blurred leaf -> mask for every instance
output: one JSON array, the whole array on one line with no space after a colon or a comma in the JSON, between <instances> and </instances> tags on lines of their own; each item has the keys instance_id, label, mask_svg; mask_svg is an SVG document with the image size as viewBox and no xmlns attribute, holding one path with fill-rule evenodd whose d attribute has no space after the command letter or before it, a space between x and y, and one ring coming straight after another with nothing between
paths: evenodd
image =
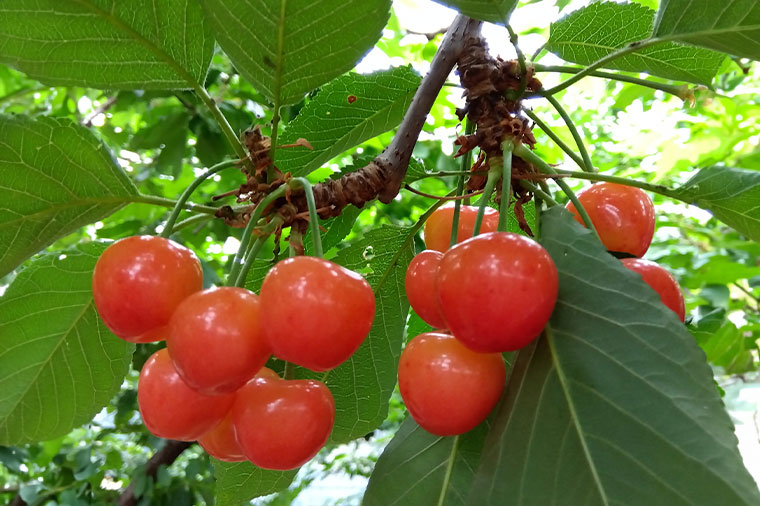
<instances>
[{"instance_id":1,"label":"blurred leaf","mask_svg":"<svg viewBox=\"0 0 760 506\"><path fill-rule=\"evenodd\" d=\"M133 137L130 143L130 150L149 149L160 149L160 153L154 163L165 174L176 175L181 171L187 148L188 127L190 116L187 111L181 110L163 117L148 127L141 130Z\"/></svg>"},{"instance_id":2,"label":"blurred leaf","mask_svg":"<svg viewBox=\"0 0 760 506\"><path fill-rule=\"evenodd\" d=\"M741 280L748 279L754 276L760 275L760 266L752 267L738 263L727 257L723 256L714 256L696 270L692 275L697 278L703 283L708 284L720 284L724 285Z\"/></svg>"},{"instance_id":3,"label":"blurred leaf","mask_svg":"<svg viewBox=\"0 0 760 506\"><path fill-rule=\"evenodd\" d=\"M128 2L109 0L82 0L62 2L57 0L3 0L0 21L0 62L7 64L46 84L58 86L80 86L104 89L191 89L194 83L203 83L214 48L214 42L197 3L184 0L132 0Z\"/></svg>"},{"instance_id":4,"label":"blurred leaf","mask_svg":"<svg viewBox=\"0 0 760 506\"><path fill-rule=\"evenodd\" d=\"M265 470L256 467L249 462L233 463L222 462L214 459L213 463L216 480L216 506L237 506L254 498L273 493L287 488L295 476L296 470L286 472Z\"/></svg>"},{"instance_id":5,"label":"blurred leaf","mask_svg":"<svg viewBox=\"0 0 760 506\"><path fill-rule=\"evenodd\" d=\"M674 191L674 196L684 201L710 211L715 217L755 241L760 241L760 171L718 166L701 169L697 174L681 187Z\"/></svg>"},{"instance_id":6,"label":"blurred leaf","mask_svg":"<svg viewBox=\"0 0 760 506\"><path fill-rule=\"evenodd\" d=\"M517 5L518 0L435 0L437 2L458 10L462 13L473 18L485 21L502 24L506 22Z\"/></svg>"},{"instance_id":7,"label":"blurred leaf","mask_svg":"<svg viewBox=\"0 0 760 506\"><path fill-rule=\"evenodd\" d=\"M760 4L755 0L723 0L719 2L712 0L661 0L654 31L654 36L678 40L735 55L760 60Z\"/></svg>"},{"instance_id":8,"label":"blurred leaf","mask_svg":"<svg viewBox=\"0 0 760 506\"><path fill-rule=\"evenodd\" d=\"M652 32L655 11L637 4L606 2L598 2L578 10L553 23L547 48L567 61L588 65L631 43L649 38ZM670 79L706 84L710 84L726 55L707 50L668 42L643 49L610 62L604 67L623 71L644 72Z\"/></svg>"},{"instance_id":9,"label":"blurred leaf","mask_svg":"<svg viewBox=\"0 0 760 506\"><path fill-rule=\"evenodd\" d=\"M93 302L91 290L91 278L95 262L107 245L101 243L86 243L65 251L39 256L21 271L0 300L0 433L0 444L20 444L54 438L90 420L119 390L128 368L134 346L112 335L98 317Z\"/></svg>"},{"instance_id":10,"label":"blurred leaf","mask_svg":"<svg viewBox=\"0 0 760 506\"><path fill-rule=\"evenodd\" d=\"M200 0L214 29L217 41L242 75L275 104L286 105L297 102L307 93L352 68L378 40L389 16L390 0L292 0L288 2L277 0Z\"/></svg>"},{"instance_id":11,"label":"blurred leaf","mask_svg":"<svg viewBox=\"0 0 760 506\"><path fill-rule=\"evenodd\" d=\"M85 225L106 217L127 203L137 194L137 190L125 174L114 162L106 148L88 130L66 119L0 116L0 170L3 175L0 181L0 241L4 246L4 252L0 256L0 276L7 273L32 254Z\"/></svg>"},{"instance_id":12,"label":"blurred leaf","mask_svg":"<svg viewBox=\"0 0 760 506\"><path fill-rule=\"evenodd\" d=\"M740 456L733 427L713 383L712 370L705 364L703 353L672 312L661 304L656 294L604 250L600 243L562 208L553 208L542 216L542 242L552 256L559 271L560 291L555 311L543 335L535 345L520 351L510 375L510 382L494 419L470 498L471 504L506 506L512 504L617 504L752 505L760 503L760 495Z\"/></svg>"},{"instance_id":13,"label":"blurred leaf","mask_svg":"<svg viewBox=\"0 0 760 506\"><path fill-rule=\"evenodd\" d=\"M351 73L340 77L325 85L289 125L278 141L279 145L295 143L299 138L304 138L313 146L313 150L303 147L279 149L276 156L277 165L284 172L291 172L295 175L305 175L341 153L373 137L396 127L402 120L420 82L420 78L410 67L406 66L366 75Z\"/></svg>"}]
</instances>

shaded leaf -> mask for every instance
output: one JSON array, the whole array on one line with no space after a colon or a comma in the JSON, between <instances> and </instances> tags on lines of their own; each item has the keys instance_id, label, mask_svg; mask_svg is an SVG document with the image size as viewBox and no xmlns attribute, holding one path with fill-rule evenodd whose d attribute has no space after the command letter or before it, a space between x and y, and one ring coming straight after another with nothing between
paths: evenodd
<instances>
[{"instance_id":1,"label":"shaded leaf","mask_svg":"<svg viewBox=\"0 0 760 506\"><path fill-rule=\"evenodd\" d=\"M128 369L135 346L111 335L96 313L91 292L92 269L106 245L102 243L86 243L62 252L50 253L37 258L21 271L0 300L0 444L19 444L49 439L59 436L88 421L118 392Z\"/></svg>"},{"instance_id":2,"label":"shaded leaf","mask_svg":"<svg viewBox=\"0 0 760 506\"><path fill-rule=\"evenodd\" d=\"M760 60L760 4L755 0L661 0L654 31L654 36L675 39L735 55Z\"/></svg>"},{"instance_id":3,"label":"shaded leaf","mask_svg":"<svg viewBox=\"0 0 760 506\"><path fill-rule=\"evenodd\" d=\"M409 66L364 75L352 73L339 77L323 87L315 97L309 101L287 128L279 140L278 145L295 143L300 137L306 139L314 149L303 147L280 149L276 155L277 165L284 172L291 172L295 175L305 175L341 153L373 137L396 127L402 120L420 82L420 78Z\"/></svg>"},{"instance_id":4,"label":"shaded leaf","mask_svg":"<svg viewBox=\"0 0 760 506\"><path fill-rule=\"evenodd\" d=\"M122 170L115 163L105 146L94 137L90 131L66 119L40 117L35 119L19 116L0 116L0 243L4 244L0 257L0 276L9 272L31 255L85 225L104 218L124 205L137 195L137 190Z\"/></svg>"},{"instance_id":5,"label":"shaded leaf","mask_svg":"<svg viewBox=\"0 0 760 506\"><path fill-rule=\"evenodd\" d=\"M702 169L684 185L673 192L674 196L684 201L710 211L715 217L755 241L760 241L760 171L718 166L708 168Z\"/></svg>"},{"instance_id":6,"label":"shaded leaf","mask_svg":"<svg viewBox=\"0 0 760 506\"><path fill-rule=\"evenodd\" d=\"M589 65L632 42L648 39L652 33L655 11L646 7L632 3L599 2L580 9L551 24L551 32L547 48L565 60L584 65ZM643 72L670 79L706 84L710 84L726 55L707 50L671 42L667 42L642 49L637 52L614 60L604 66L609 68L627 71Z\"/></svg>"},{"instance_id":7,"label":"shaded leaf","mask_svg":"<svg viewBox=\"0 0 760 506\"><path fill-rule=\"evenodd\" d=\"M359 60L380 38L381 32L389 18L390 0L292 0L285 2L278 0L200 0L213 27L219 44L235 65L240 73L275 104L285 105L297 102L307 93L354 67Z\"/></svg>"},{"instance_id":8,"label":"shaded leaf","mask_svg":"<svg viewBox=\"0 0 760 506\"><path fill-rule=\"evenodd\" d=\"M214 50L214 42L197 2L182 0L133 0L126 2L111 0L82 0L62 2L58 0L4 0L0 6L0 62L7 64L46 84L58 86L81 86L104 89L191 89L194 83L203 83Z\"/></svg>"},{"instance_id":9,"label":"shaded leaf","mask_svg":"<svg viewBox=\"0 0 760 506\"><path fill-rule=\"evenodd\" d=\"M229 463L212 459L216 481L216 506L237 506L248 501L253 498L274 493L287 488L294 478L297 471L277 471L265 470L258 468L249 462Z\"/></svg>"},{"instance_id":10,"label":"shaded leaf","mask_svg":"<svg viewBox=\"0 0 760 506\"><path fill-rule=\"evenodd\" d=\"M512 504L561 505L660 504L692 506L724 504L751 505L760 503L760 495L738 452L733 427L713 383L713 377L703 353L672 311L660 303L658 295L605 251L600 243L562 208L553 208L542 216L542 242L558 266L560 286L558 302L544 336L532 346L520 351L488 438L470 499L472 504L505 506Z\"/></svg>"},{"instance_id":11,"label":"shaded leaf","mask_svg":"<svg viewBox=\"0 0 760 506\"><path fill-rule=\"evenodd\" d=\"M518 0L434 0L457 10L470 17L480 20L503 24L508 20L512 12L517 5Z\"/></svg>"}]
</instances>

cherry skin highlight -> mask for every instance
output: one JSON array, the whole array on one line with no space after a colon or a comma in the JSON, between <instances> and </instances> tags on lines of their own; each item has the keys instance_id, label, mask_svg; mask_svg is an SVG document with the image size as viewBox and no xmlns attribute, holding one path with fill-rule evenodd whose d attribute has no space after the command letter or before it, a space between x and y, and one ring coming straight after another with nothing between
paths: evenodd
<instances>
[{"instance_id":1,"label":"cherry skin highlight","mask_svg":"<svg viewBox=\"0 0 760 506\"><path fill-rule=\"evenodd\" d=\"M597 231L604 246L610 251L626 253L639 257L645 254L652 241L655 225L655 211L652 201L642 189L611 183L597 183L578 193L578 198L589 216ZM584 224L573 203L567 203L567 208L579 223Z\"/></svg>"},{"instance_id":2,"label":"cherry skin highlight","mask_svg":"<svg viewBox=\"0 0 760 506\"><path fill-rule=\"evenodd\" d=\"M206 290L193 294L180 304L170 322L170 330L167 345L174 364L182 378L191 388L208 395L215 395L234 392L252 378L266 362L272 352L260 332L260 306L259 297L249 290L235 287L223 287Z\"/></svg>"},{"instance_id":3,"label":"cherry skin highlight","mask_svg":"<svg viewBox=\"0 0 760 506\"><path fill-rule=\"evenodd\" d=\"M427 249L443 252L446 252L449 248L451 234L453 223L454 205L448 205L438 209L430 216L425 224L424 237ZM460 243L472 237L478 210L478 207L461 205L460 216L457 231L457 243ZM480 233L494 232L497 230L499 215L497 210L486 207L481 227Z\"/></svg>"},{"instance_id":4,"label":"cherry skin highlight","mask_svg":"<svg viewBox=\"0 0 760 506\"><path fill-rule=\"evenodd\" d=\"M375 301L372 289L362 276L327 260L313 257L301 256L283 260L270 270L263 283L260 294L262 331L272 350L273 354L282 359L315 371L325 371L340 365L356 351L368 334L373 322L375 310Z\"/></svg>"},{"instance_id":5,"label":"cherry skin highlight","mask_svg":"<svg viewBox=\"0 0 760 506\"><path fill-rule=\"evenodd\" d=\"M524 347L540 334L552 313L558 293L558 274L553 260L541 245L529 238L508 232L498 232L479 235L455 246L444 255L439 266L437 280L437 294L442 313L451 333L467 347L481 353L513 351Z\"/></svg>"},{"instance_id":6,"label":"cherry skin highlight","mask_svg":"<svg viewBox=\"0 0 760 506\"><path fill-rule=\"evenodd\" d=\"M314 380L286 380L262 378L255 378L237 392L232 411L232 419L237 439L246 457L255 465L264 469L286 470L298 468L314 457L327 441L333 428L335 409L333 397L325 384Z\"/></svg>"},{"instance_id":7,"label":"cherry skin highlight","mask_svg":"<svg viewBox=\"0 0 760 506\"><path fill-rule=\"evenodd\" d=\"M506 370L500 353L477 353L467 348L452 336L440 333L424 333L412 339L403 351L400 359L398 375L401 395L412 417L426 431L439 436L450 436L464 433L476 427L486 418L499 400L505 384Z\"/></svg>"},{"instance_id":8,"label":"cherry skin highlight","mask_svg":"<svg viewBox=\"0 0 760 506\"><path fill-rule=\"evenodd\" d=\"M410 263L405 276L405 289L410 305L423 320L435 328L442 329L447 328L440 309L435 292L436 279L438 267L443 256L439 251L431 250L425 250L414 257Z\"/></svg>"},{"instance_id":9,"label":"cherry skin highlight","mask_svg":"<svg viewBox=\"0 0 760 506\"><path fill-rule=\"evenodd\" d=\"M97 261L93 275L93 295L98 312L105 324L114 334L130 342L147 342L165 339L167 324L176 307L188 296L202 289L202 273L200 261L192 251L168 239L151 236L133 236L118 241L108 247Z\"/></svg>"},{"instance_id":10,"label":"cherry skin highlight","mask_svg":"<svg viewBox=\"0 0 760 506\"><path fill-rule=\"evenodd\" d=\"M680 286L673 276L666 270L654 262L648 260L628 258L622 260L623 265L630 270L639 274L642 278L660 297L663 304L675 312L681 321L685 322L685 305L683 295Z\"/></svg>"},{"instance_id":11,"label":"cherry skin highlight","mask_svg":"<svg viewBox=\"0 0 760 506\"><path fill-rule=\"evenodd\" d=\"M153 354L143 366L138 383L138 404L146 428L155 436L173 440L193 441L219 423L228 413L234 401L234 395L207 396L197 392L186 385L177 372L166 349L161 349Z\"/></svg>"}]
</instances>

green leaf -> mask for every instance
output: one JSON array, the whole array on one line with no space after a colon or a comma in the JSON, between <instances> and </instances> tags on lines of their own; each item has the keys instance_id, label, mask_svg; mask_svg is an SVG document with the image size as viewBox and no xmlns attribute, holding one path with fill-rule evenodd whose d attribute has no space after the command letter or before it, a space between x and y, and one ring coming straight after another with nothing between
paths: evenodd
<instances>
[{"instance_id":1,"label":"green leaf","mask_svg":"<svg viewBox=\"0 0 760 506\"><path fill-rule=\"evenodd\" d=\"M751 339L746 339L738 328L726 317L726 309L717 309L703 316L691 330L711 364L724 368L727 374L740 374L754 369L752 352L758 348Z\"/></svg>"},{"instance_id":2,"label":"green leaf","mask_svg":"<svg viewBox=\"0 0 760 506\"><path fill-rule=\"evenodd\" d=\"M520 351L485 445L482 459L470 498L471 504L504 506L509 504L564 505L658 504L699 506L760 504L760 495L740 456L733 427L713 383L712 372L691 335L651 289L604 250L600 243L562 208L553 208L542 216L542 241L558 267L560 288L557 304L544 336L532 346Z\"/></svg>"},{"instance_id":3,"label":"green leaf","mask_svg":"<svg viewBox=\"0 0 760 506\"><path fill-rule=\"evenodd\" d=\"M294 478L297 471L278 471L264 470L256 467L249 462L229 463L212 459L216 481L216 506L237 506L248 501L253 498L274 493L287 488Z\"/></svg>"},{"instance_id":4,"label":"green leaf","mask_svg":"<svg viewBox=\"0 0 760 506\"><path fill-rule=\"evenodd\" d=\"M463 14L476 19L495 23L504 24L510 17L512 12L518 4L518 0L434 0L437 2L448 6L458 10Z\"/></svg>"},{"instance_id":5,"label":"green leaf","mask_svg":"<svg viewBox=\"0 0 760 506\"><path fill-rule=\"evenodd\" d=\"M717 166L700 170L700 171L679 189L674 190L674 196L684 201L710 211L715 217L755 241L760 241L760 171Z\"/></svg>"},{"instance_id":6,"label":"green leaf","mask_svg":"<svg viewBox=\"0 0 760 506\"><path fill-rule=\"evenodd\" d=\"M214 49L214 42L197 2L183 0L132 0L128 2L112 0L4 0L0 9L0 63L5 63L46 84L57 86L80 86L104 89L186 89L204 81Z\"/></svg>"},{"instance_id":7,"label":"green leaf","mask_svg":"<svg viewBox=\"0 0 760 506\"><path fill-rule=\"evenodd\" d=\"M488 427L485 423L465 434L457 437L439 437L424 431L410 416L402 425L379 459L371 476L361 506L382 506L403 505L426 506L468 506L467 497L473 481ZM450 477L445 476L450 465L451 469Z\"/></svg>"},{"instance_id":8,"label":"green leaf","mask_svg":"<svg viewBox=\"0 0 760 506\"><path fill-rule=\"evenodd\" d=\"M21 271L0 300L0 444L23 444L57 437L90 420L119 390L130 363L134 345L117 338L109 332L96 313L91 292L92 271L96 261L107 245L102 243L86 243L61 252L51 253L38 257Z\"/></svg>"},{"instance_id":9,"label":"green leaf","mask_svg":"<svg viewBox=\"0 0 760 506\"><path fill-rule=\"evenodd\" d=\"M654 31L654 36L678 40L738 56L760 60L760 4L755 0L661 0Z\"/></svg>"},{"instance_id":10,"label":"green leaf","mask_svg":"<svg viewBox=\"0 0 760 506\"><path fill-rule=\"evenodd\" d=\"M655 11L637 4L622 4L611 2L592 3L551 24L551 32L547 48L567 61L585 65L591 64L632 42L648 39L652 33ZM709 85L726 56L709 50L669 42L649 47L617 59L607 64L607 68L636 72L645 72L660 77Z\"/></svg>"},{"instance_id":11,"label":"green leaf","mask_svg":"<svg viewBox=\"0 0 760 506\"><path fill-rule=\"evenodd\" d=\"M313 150L303 147L280 149L276 155L277 165L284 172L292 172L295 176L307 174L341 153L373 137L396 127L402 120L420 82L420 78L409 66L364 75L352 73L339 77L323 87L288 126L278 144L295 143L298 138L304 138L312 144Z\"/></svg>"},{"instance_id":12,"label":"green leaf","mask_svg":"<svg viewBox=\"0 0 760 506\"><path fill-rule=\"evenodd\" d=\"M85 225L104 218L124 205L137 195L137 190L121 169L117 166L104 145L95 138L89 130L66 119L40 117L36 119L18 116L0 116L0 244L4 245L0 258L0 276L7 274L32 254L46 247L58 239Z\"/></svg>"},{"instance_id":13,"label":"green leaf","mask_svg":"<svg viewBox=\"0 0 760 506\"><path fill-rule=\"evenodd\" d=\"M379 39L390 14L390 0L200 0L213 27L219 44L242 75L275 104L285 105L297 102L307 93L354 67L359 60Z\"/></svg>"}]
</instances>

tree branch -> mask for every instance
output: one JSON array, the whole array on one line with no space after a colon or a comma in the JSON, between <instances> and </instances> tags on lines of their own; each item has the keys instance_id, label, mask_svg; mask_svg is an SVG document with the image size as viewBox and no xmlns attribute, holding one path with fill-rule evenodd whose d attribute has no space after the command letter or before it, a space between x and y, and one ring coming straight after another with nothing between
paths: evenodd
<instances>
[{"instance_id":1,"label":"tree branch","mask_svg":"<svg viewBox=\"0 0 760 506\"><path fill-rule=\"evenodd\" d=\"M145 475L152 479L154 479L160 465L169 465L173 463L182 452L194 444L191 442L167 440L165 445L149 459L146 465ZM117 504L119 506L134 506L138 503L134 493L134 483L131 483L122 493Z\"/></svg>"}]
</instances>

